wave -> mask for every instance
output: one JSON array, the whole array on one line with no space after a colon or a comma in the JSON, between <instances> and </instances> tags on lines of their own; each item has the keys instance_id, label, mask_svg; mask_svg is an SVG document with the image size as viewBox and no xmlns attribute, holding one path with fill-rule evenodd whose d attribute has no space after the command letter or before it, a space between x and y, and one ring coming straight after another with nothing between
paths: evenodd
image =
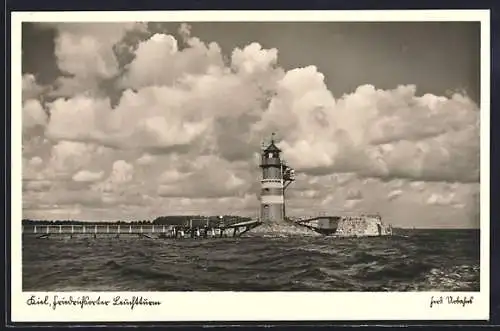
<instances>
[{"instance_id":1,"label":"wave","mask_svg":"<svg viewBox=\"0 0 500 331\"><path fill-rule=\"evenodd\" d=\"M156 270L148 266L127 266L116 262L112 260L107 262L104 266L113 270L119 271L123 276L128 277L134 277L150 279L171 280L179 280L180 276L175 274L169 273L165 271Z\"/></svg>"},{"instance_id":2,"label":"wave","mask_svg":"<svg viewBox=\"0 0 500 331\"><path fill-rule=\"evenodd\" d=\"M310 291L425 291L429 290L456 291L479 291L479 254L477 233L431 232L421 234L415 231L409 238L365 239L359 240L350 238L340 240L324 237L287 235L277 238L258 237L197 240L148 240L108 238L82 240L78 239L68 242L49 240L23 240L23 291L71 290L184 291Z\"/></svg>"},{"instance_id":3,"label":"wave","mask_svg":"<svg viewBox=\"0 0 500 331\"><path fill-rule=\"evenodd\" d=\"M451 291L459 290L464 291L471 291L478 290L479 280L477 279L480 271L479 265L460 265L446 268L433 268L424 276L424 286L430 289L437 289Z\"/></svg>"}]
</instances>

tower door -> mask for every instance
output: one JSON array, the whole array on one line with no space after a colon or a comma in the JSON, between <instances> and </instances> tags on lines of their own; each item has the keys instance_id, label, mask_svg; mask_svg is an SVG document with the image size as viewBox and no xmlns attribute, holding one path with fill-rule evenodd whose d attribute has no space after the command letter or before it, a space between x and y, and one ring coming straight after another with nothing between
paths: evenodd
<instances>
[{"instance_id":1,"label":"tower door","mask_svg":"<svg viewBox=\"0 0 500 331\"><path fill-rule=\"evenodd\" d=\"M261 216L263 221L265 221L269 220L269 205L265 204L264 206L263 204L262 214Z\"/></svg>"}]
</instances>

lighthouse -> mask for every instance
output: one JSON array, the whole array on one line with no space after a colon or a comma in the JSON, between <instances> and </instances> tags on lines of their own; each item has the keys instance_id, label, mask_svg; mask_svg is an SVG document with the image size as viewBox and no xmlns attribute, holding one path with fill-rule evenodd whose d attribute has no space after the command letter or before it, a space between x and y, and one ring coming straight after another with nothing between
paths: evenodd
<instances>
[{"instance_id":1,"label":"lighthouse","mask_svg":"<svg viewBox=\"0 0 500 331\"><path fill-rule=\"evenodd\" d=\"M276 146L273 132L270 144L261 151L261 162L260 166L262 170L261 188L260 201L261 205L260 216L261 221L265 223L282 223L285 219L285 191L288 186L294 179L294 171L284 163L280 156L281 150Z\"/></svg>"}]
</instances>

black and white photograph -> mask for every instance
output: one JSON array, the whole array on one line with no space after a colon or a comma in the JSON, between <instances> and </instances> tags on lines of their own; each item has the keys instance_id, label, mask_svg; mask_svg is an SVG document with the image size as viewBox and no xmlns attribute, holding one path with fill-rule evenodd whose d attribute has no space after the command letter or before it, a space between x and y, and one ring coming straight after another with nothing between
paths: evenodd
<instances>
[{"instance_id":1,"label":"black and white photograph","mask_svg":"<svg viewBox=\"0 0 500 331\"><path fill-rule=\"evenodd\" d=\"M481 122L481 23L476 21L306 21L138 21L87 22L64 21L64 12L56 22L23 22L21 35L22 101L22 219L12 221L22 224L22 291L41 292L311 292L479 292L481 271L480 172Z\"/></svg>"}]
</instances>

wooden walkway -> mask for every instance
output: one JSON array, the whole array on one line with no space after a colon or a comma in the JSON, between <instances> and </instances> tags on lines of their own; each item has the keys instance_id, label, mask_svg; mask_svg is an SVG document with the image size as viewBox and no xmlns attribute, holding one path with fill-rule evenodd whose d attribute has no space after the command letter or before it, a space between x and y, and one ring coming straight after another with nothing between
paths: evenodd
<instances>
[{"instance_id":1,"label":"wooden walkway","mask_svg":"<svg viewBox=\"0 0 500 331\"><path fill-rule=\"evenodd\" d=\"M179 225L131 225L127 224L111 225L104 225L96 223L91 223L83 225L37 225L23 226L22 231L23 235L34 235L38 238L47 238L51 236L67 236L72 237L77 236L88 235L96 237L105 235L118 237L122 235L134 235L142 237L155 238L207 238L236 237L240 236L244 233L262 224L260 221L249 221L228 225L208 226L193 226L193 224Z\"/></svg>"}]
</instances>

